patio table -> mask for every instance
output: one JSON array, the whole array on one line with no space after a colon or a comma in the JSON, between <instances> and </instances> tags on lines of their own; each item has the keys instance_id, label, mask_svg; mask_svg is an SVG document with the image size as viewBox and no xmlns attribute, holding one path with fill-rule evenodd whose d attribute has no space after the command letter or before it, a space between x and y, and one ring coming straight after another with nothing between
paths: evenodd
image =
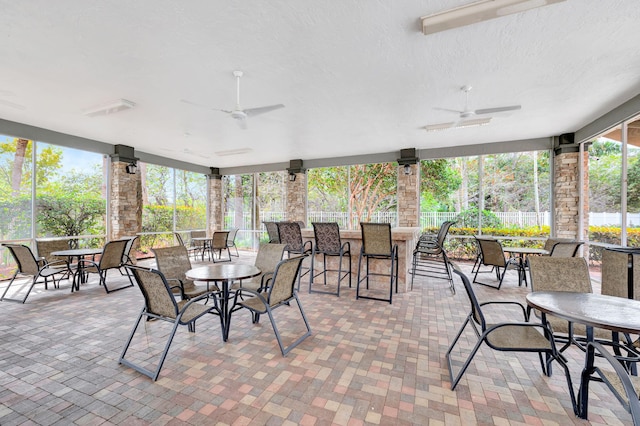
<instances>
[{"instance_id":1,"label":"patio table","mask_svg":"<svg viewBox=\"0 0 640 426\"><path fill-rule=\"evenodd\" d=\"M224 342L228 340L231 313L229 307L229 303L230 285L233 281L251 278L257 276L261 273L260 269L252 265L240 264L228 264L216 264L194 268L186 272L186 277L195 281L216 282L221 283L222 291L220 319L223 337Z\"/></svg>"},{"instance_id":2,"label":"patio table","mask_svg":"<svg viewBox=\"0 0 640 426\"><path fill-rule=\"evenodd\" d=\"M529 255L548 255L551 253L547 250L539 248L523 247L503 247L504 251L518 256L519 285L521 287L523 279L526 285L524 286L528 285L526 275L526 257Z\"/></svg>"},{"instance_id":3,"label":"patio table","mask_svg":"<svg viewBox=\"0 0 640 426\"><path fill-rule=\"evenodd\" d=\"M530 292L526 297L528 305L542 313L542 322L546 323L546 314L553 315L574 323L579 323L585 325L587 342L594 340L593 327L613 331L612 341L618 342L618 333L640 334L640 301L591 293L581 293L550 291ZM572 401L574 408L580 418L587 419L588 413L588 393L589 383L595 370L594 365L595 352L591 345L586 345L585 364L581 377L580 388L578 395L578 401Z\"/></svg>"},{"instance_id":4,"label":"patio table","mask_svg":"<svg viewBox=\"0 0 640 426\"><path fill-rule=\"evenodd\" d=\"M55 256L68 257L70 266L71 266L74 258L77 258L76 271L73 278L71 291L78 290L80 289L80 284L86 283L86 278L84 272L83 262L79 261L86 256L90 256L94 257L103 252L103 248L84 248L82 249L73 249L54 251L50 253ZM76 275L79 276L78 282L76 284Z\"/></svg>"}]
</instances>

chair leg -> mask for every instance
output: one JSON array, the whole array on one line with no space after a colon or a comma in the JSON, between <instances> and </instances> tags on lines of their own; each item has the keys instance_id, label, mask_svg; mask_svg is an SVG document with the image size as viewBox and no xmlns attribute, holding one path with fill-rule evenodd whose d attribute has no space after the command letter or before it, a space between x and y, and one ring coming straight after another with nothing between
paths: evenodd
<instances>
[{"instance_id":1,"label":"chair leg","mask_svg":"<svg viewBox=\"0 0 640 426\"><path fill-rule=\"evenodd\" d=\"M295 299L306 327L307 332L285 348L282 342L281 337L274 318L272 309L267 305L267 312L275 334L278 343L281 351L282 355L285 356L305 339L311 335L311 329L299 299L294 292L294 297Z\"/></svg>"},{"instance_id":2,"label":"chair leg","mask_svg":"<svg viewBox=\"0 0 640 426\"><path fill-rule=\"evenodd\" d=\"M475 345L470 354L467 358L462 368L454 378L453 371L453 367L451 359L451 353L456 344L463 332L469 322L472 321L471 315L469 315L459 330L456 336L446 352L446 355L448 366L451 383L451 390L454 390L464 373L468 367L475 354L484 340L484 336L481 336L478 341Z\"/></svg>"},{"instance_id":3,"label":"chair leg","mask_svg":"<svg viewBox=\"0 0 640 426\"><path fill-rule=\"evenodd\" d=\"M361 279L361 270L362 256L362 251L359 256L358 265L358 270L356 288L356 299L360 298L359 297L359 291Z\"/></svg>"},{"instance_id":4,"label":"chair leg","mask_svg":"<svg viewBox=\"0 0 640 426\"><path fill-rule=\"evenodd\" d=\"M156 381L160 373L162 367L166 359L169 350L176 332L180 322L176 320L173 324L172 330L168 337L168 339L155 371L152 371L127 360L124 358L136 331L142 318L145 314L146 309L144 307L135 323L131 333L124 348L119 360L119 363L127 366L149 377L154 381Z\"/></svg>"}]
</instances>

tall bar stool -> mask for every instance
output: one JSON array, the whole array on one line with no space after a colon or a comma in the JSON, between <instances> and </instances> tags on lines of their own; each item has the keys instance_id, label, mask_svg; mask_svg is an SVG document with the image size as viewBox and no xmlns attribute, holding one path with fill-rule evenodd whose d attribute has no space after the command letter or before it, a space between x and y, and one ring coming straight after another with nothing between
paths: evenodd
<instances>
[{"instance_id":1,"label":"tall bar stool","mask_svg":"<svg viewBox=\"0 0 640 426\"><path fill-rule=\"evenodd\" d=\"M360 298L392 302L393 286L395 282L396 292L398 292L398 245L392 243L391 232L391 225L388 223L369 223L361 222L362 244L358 264L358 276L356 290L356 299ZM368 279L372 276L389 276L389 298L377 297L374 292L369 290L370 284ZM385 260L390 261L389 274L370 271L370 260L377 262ZM367 291L362 296L360 286L362 281L365 281ZM363 259L365 259L365 274L361 279L361 272Z\"/></svg>"}]
</instances>

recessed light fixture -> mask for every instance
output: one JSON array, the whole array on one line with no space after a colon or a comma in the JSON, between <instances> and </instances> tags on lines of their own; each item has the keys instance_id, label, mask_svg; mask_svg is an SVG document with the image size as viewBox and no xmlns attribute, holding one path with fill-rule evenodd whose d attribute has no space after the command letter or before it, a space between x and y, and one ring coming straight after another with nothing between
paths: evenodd
<instances>
[{"instance_id":1,"label":"recessed light fixture","mask_svg":"<svg viewBox=\"0 0 640 426\"><path fill-rule=\"evenodd\" d=\"M427 35L484 21L512 14L523 12L528 10L561 2L566 0L482 0L445 11L421 17L422 27L423 34Z\"/></svg>"},{"instance_id":2,"label":"recessed light fixture","mask_svg":"<svg viewBox=\"0 0 640 426\"><path fill-rule=\"evenodd\" d=\"M84 111L83 110L83 114L89 117L93 117L97 116L108 115L129 109L130 109L136 106L134 102L124 99L119 99L114 101L101 105L90 108Z\"/></svg>"}]
</instances>

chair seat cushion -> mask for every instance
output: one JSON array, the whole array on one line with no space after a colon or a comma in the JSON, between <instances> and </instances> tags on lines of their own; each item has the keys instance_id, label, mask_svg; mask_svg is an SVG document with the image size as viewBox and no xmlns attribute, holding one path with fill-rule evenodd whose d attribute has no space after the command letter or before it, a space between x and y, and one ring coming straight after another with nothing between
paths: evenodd
<instances>
[{"instance_id":1,"label":"chair seat cushion","mask_svg":"<svg viewBox=\"0 0 640 426\"><path fill-rule=\"evenodd\" d=\"M541 332L541 328L531 326L531 325L522 326L518 325L505 325L497 328L488 333L486 340L489 344L497 349L522 350L543 350L550 349L551 345L549 341ZM492 325L487 325L488 330Z\"/></svg>"},{"instance_id":2,"label":"chair seat cushion","mask_svg":"<svg viewBox=\"0 0 640 426\"><path fill-rule=\"evenodd\" d=\"M241 305L253 311L261 313L265 313L266 312L266 308L264 303L260 300L260 298L253 296L255 297L250 297L238 303Z\"/></svg>"}]
</instances>

